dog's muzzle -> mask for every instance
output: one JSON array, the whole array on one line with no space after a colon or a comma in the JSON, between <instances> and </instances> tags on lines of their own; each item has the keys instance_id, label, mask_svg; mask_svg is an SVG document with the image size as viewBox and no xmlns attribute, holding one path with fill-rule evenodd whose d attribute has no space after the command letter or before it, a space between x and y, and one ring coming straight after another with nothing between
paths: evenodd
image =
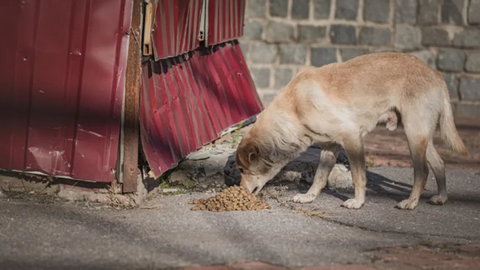
<instances>
[{"instance_id":1,"label":"dog's muzzle","mask_svg":"<svg viewBox=\"0 0 480 270\"><path fill-rule=\"evenodd\" d=\"M242 179L240 183L240 186L243 187L248 191L256 195L260 192L264 185L265 184L257 183L253 182L255 181L247 181L242 175Z\"/></svg>"}]
</instances>

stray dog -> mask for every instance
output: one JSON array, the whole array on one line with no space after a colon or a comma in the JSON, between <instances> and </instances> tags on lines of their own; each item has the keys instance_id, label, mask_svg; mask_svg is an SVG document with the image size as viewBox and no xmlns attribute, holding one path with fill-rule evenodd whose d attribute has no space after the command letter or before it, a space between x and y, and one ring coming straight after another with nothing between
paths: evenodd
<instances>
[{"instance_id":1,"label":"stray dog","mask_svg":"<svg viewBox=\"0 0 480 270\"><path fill-rule=\"evenodd\" d=\"M455 151L467 154L467 150L458 134L453 119L448 90L442 75L414 56L400 53L379 53L361 56L343 63L336 63L316 68L311 67L301 70L263 112L259 116L252 128L244 137L238 147L236 155L237 165L241 173L241 185L251 192L258 193L266 183L278 173L282 167L312 145L321 145L320 161L312 185L306 194L298 194L292 199L299 203L308 203L313 201L326 184L328 176L336 161L337 155L342 146L345 150L350 162L352 178L354 186L354 198L345 201L342 206L352 209L357 209L364 205L367 180L363 144L363 139L366 134L374 129L379 122L384 122L389 130L395 130L400 117L407 137L414 169L414 184L409 198L398 203L397 207L401 209L414 209L417 205L428 176L427 162L433 171L437 182L438 194L429 199L431 203L441 205L447 201L447 195L444 163L434 147L432 138L438 122L443 140Z\"/></svg>"}]
</instances>

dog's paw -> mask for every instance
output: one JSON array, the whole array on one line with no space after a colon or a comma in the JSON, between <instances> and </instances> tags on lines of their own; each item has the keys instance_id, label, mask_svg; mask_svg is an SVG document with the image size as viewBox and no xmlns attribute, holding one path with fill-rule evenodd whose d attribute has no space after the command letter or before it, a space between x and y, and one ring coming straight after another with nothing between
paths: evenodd
<instances>
[{"instance_id":1,"label":"dog's paw","mask_svg":"<svg viewBox=\"0 0 480 270\"><path fill-rule=\"evenodd\" d=\"M418 200L410 199L411 198L404 200L400 202L396 205L397 208L405 210L411 210L415 209L418 204Z\"/></svg>"},{"instance_id":2,"label":"dog's paw","mask_svg":"<svg viewBox=\"0 0 480 270\"><path fill-rule=\"evenodd\" d=\"M307 193L305 194L298 194L293 197L293 202L300 203L311 203L316 197L316 195L315 194Z\"/></svg>"},{"instance_id":3,"label":"dog's paw","mask_svg":"<svg viewBox=\"0 0 480 270\"><path fill-rule=\"evenodd\" d=\"M342 204L341 206L349 209L359 209L364 203L364 201L362 200L357 199L353 198L355 199L349 199Z\"/></svg>"},{"instance_id":4,"label":"dog's paw","mask_svg":"<svg viewBox=\"0 0 480 270\"><path fill-rule=\"evenodd\" d=\"M430 198L429 203L435 205L442 205L446 203L447 199L448 199L446 195L435 195Z\"/></svg>"}]
</instances>

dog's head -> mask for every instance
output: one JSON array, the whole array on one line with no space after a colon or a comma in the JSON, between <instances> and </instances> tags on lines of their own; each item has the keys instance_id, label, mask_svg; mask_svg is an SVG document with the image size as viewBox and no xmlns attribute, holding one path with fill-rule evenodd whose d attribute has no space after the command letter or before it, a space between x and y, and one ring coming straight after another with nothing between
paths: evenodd
<instances>
[{"instance_id":1,"label":"dog's head","mask_svg":"<svg viewBox=\"0 0 480 270\"><path fill-rule=\"evenodd\" d=\"M272 164L269 160L269 154L271 153L266 146L261 144L260 140L256 140L251 136L247 136L242 139L237 149L236 158L237 166L241 174L241 181L240 185L245 188L250 192L258 194L265 184L275 176L279 171L282 168L276 164Z\"/></svg>"}]
</instances>

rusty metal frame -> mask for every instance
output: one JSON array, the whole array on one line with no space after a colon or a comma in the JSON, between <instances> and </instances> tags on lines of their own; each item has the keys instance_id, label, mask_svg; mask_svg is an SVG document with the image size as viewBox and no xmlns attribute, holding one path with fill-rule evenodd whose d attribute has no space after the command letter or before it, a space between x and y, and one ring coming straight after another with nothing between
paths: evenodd
<instances>
[{"instance_id":1,"label":"rusty metal frame","mask_svg":"<svg viewBox=\"0 0 480 270\"><path fill-rule=\"evenodd\" d=\"M142 13L143 16L142 21L142 48L141 48L143 56L151 56L154 52L154 48L152 35L152 31L155 19L155 13L157 5L157 0L144 0L142 4L143 8Z\"/></svg>"},{"instance_id":2,"label":"rusty metal frame","mask_svg":"<svg viewBox=\"0 0 480 270\"><path fill-rule=\"evenodd\" d=\"M207 43L208 33L208 13L209 9L208 8L209 4L209 0L204 0L203 3L202 10L200 18L200 31L198 36L198 40L201 42L203 42Z\"/></svg>"},{"instance_id":3,"label":"rusty metal frame","mask_svg":"<svg viewBox=\"0 0 480 270\"><path fill-rule=\"evenodd\" d=\"M137 192L138 179L140 172L138 168L139 142L139 109L140 103L139 98L141 71L142 49L142 29L144 0L134 0L133 5L131 26L129 33L130 37L127 62L125 90L122 125L120 145L120 158L119 162L120 166L118 179L122 186L122 193Z\"/></svg>"}]
</instances>

